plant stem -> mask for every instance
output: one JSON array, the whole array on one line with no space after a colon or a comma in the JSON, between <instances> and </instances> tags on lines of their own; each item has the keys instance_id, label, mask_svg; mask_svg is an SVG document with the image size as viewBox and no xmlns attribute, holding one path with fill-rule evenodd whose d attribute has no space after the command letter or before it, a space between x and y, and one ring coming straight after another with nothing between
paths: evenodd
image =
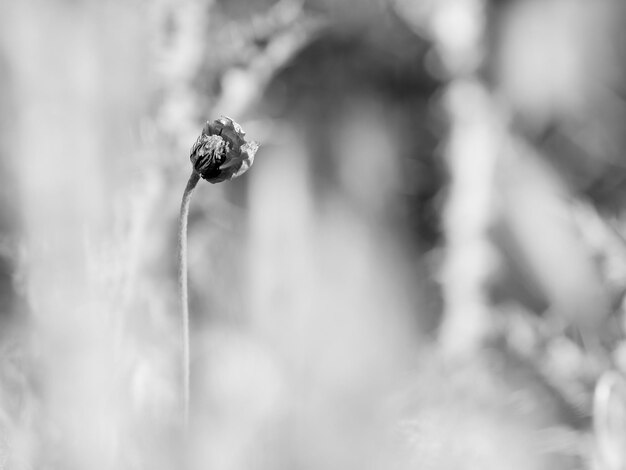
<instances>
[{"instance_id":1,"label":"plant stem","mask_svg":"<svg viewBox=\"0 0 626 470\"><path fill-rule=\"evenodd\" d=\"M187 241L187 232L189 208L192 193L200 178L199 174L193 170L183 194L180 211L178 238L178 252L179 270L178 274L180 298L182 317L182 363L183 397L183 420L185 429L188 429L189 418L190 396L190 339L189 316L188 293Z\"/></svg>"}]
</instances>

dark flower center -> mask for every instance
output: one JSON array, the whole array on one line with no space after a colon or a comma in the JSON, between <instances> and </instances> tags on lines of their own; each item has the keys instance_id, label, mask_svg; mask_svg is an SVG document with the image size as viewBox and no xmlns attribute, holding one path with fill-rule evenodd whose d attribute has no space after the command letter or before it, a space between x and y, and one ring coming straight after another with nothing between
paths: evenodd
<instances>
[{"instance_id":1,"label":"dark flower center","mask_svg":"<svg viewBox=\"0 0 626 470\"><path fill-rule=\"evenodd\" d=\"M201 136L201 142L192 158L195 170L205 179L216 177L220 172L219 168L226 160L232 146L220 135L207 135L205 134Z\"/></svg>"}]
</instances>

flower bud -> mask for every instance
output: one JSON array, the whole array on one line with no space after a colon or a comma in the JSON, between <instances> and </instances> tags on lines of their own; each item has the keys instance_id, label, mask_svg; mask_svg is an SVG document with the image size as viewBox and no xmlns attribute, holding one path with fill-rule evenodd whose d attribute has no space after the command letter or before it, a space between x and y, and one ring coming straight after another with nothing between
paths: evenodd
<instances>
[{"instance_id":1,"label":"flower bud","mask_svg":"<svg viewBox=\"0 0 626 470\"><path fill-rule=\"evenodd\" d=\"M227 117L222 116L221 118L212 122L207 122L203 129L201 134L191 149L190 158L195 171L204 179L212 183L216 183L235 178L246 172L252 166L255 154L259 147L257 142L244 140L245 133L239 124Z\"/></svg>"}]
</instances>

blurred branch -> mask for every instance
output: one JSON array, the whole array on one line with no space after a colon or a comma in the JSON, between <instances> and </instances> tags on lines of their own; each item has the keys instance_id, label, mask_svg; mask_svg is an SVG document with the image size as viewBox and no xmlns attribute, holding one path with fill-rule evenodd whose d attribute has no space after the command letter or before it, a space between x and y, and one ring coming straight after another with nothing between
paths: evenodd
<instances>
[{"instance_id":1,"label":"blurred branch","mask_svg":"<svg viewBox=\"0 0 626 470\"><path fill-rule=\"evenodd\" d=\"M488 238L488 231L494 209L494 178L502 132L502 116L492 98L478 77L478 68L484 52L484 3L479 0L448 0L438 5L431 17L430 30L442 61L451 77L445 94L444 105L450 121L446 155L450 177L450 186L444 214L444 230L446 241L446 253L442 270L442 279L445 307L440 337L444 352L452 355L463 354L480 346L490 330L491 317L487 283L494 266L494 249Z\"/></svg>"}]
</instances>

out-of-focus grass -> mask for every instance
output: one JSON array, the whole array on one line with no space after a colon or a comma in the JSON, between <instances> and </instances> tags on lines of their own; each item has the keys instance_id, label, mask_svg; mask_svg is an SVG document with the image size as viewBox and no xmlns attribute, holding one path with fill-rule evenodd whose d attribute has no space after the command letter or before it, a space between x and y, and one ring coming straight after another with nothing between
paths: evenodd
<instances>
[{"instance_id":1,"label":"out-of-focus grass","mask_svg":"<svg viewBox=\"0 0 626 470\"><path fill-rule=\"evenodd\" d=\"M149 103L153 99L156 50L150 50L155 25L145 19L138 5L49 2L2 3L2 53L7 63L9 92L15 101L14 131L5 148L17 180L12 200L19 208L22 230L17 244L24 256L14 258L21 274L15 283L27 307L18 315L28 318L15 338L17 354L2 354L2 408L9 418L2 434L7 468L99 468L149 466L157 468L172 466L172 423L177 422L178 386L174 364L178 338L170 268L161 255L170 251L168 233L174 216L163 217L162 203L171 199L165 192L161 142L167 140L150 132Z\"/></svg>"},{"instance_id":2,"label":"out-of-focus grass","mask_svg":"<svg viewBox=\"0 0 626 470\"><path fill-rule=\"evenodd\" d=\"M246 22L268 8L239 2L72 2L33 0L18 3L0 2L0 54L15 122L1 149L15 170L15 203L21 218L16 284L26 305L20 330L0 341L0 467L12 468L288 468L576 468L590 452L586 409L591 383L607 362L606 351L590 350L551 324L586 315L606 316L612 296L564 200L580 196L545 165L543 148L532 139L515 149L505 146L494 180L493 232L485 242L509 255L495 259L493 287L497 295L483 297L502 341L467 363L442 363L433 337L442 312L436 269L442 252L439 219L447 196L440 145L443 139L439 82L429 74L441 70L427 44L410 30L429 9L396 6L404 25L371 20L376 4L308 2L302 17L297 3L274 5L278 19ZM189 165L188 150L204 120L236 109L251 137L264 141L255 165L242 182L197 188L190 219L190 269L192 328L192 418L188 448L180 440L180 328L175 288L175 220ZM502 72L497 85L515 108L531 92ZM312 29L307 20L325 13L340 25L333 30ZM512 65L502 58L489 71L517 65L511 52ZM266 91L263 104L247 101ZM521 47L513 28L512 50Z\"/></svg>"}]
</instances>

